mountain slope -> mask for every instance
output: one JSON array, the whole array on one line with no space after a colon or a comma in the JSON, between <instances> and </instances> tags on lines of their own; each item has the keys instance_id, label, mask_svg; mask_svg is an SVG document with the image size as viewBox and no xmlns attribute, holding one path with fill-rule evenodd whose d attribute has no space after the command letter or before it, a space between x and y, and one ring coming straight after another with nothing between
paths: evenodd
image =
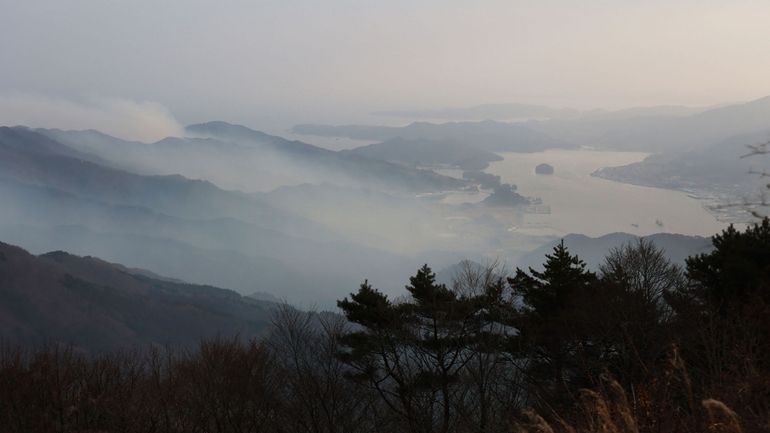
<instances>
[{"instance_id":1,"label":"mountain slope","mask_svg":"<svg viewBox=\"0 0 770 433\"><path fill-rule=\"evenodd\" d=\"M82 157L78 153L63 145L54 146L55 142L42 135L24 128L12 128L0 127L0 174L5 177L36 185L50 186L88 198L97 199L110 203L148 206L171 214L227 216L233 208L245 212L259 212L258 206L237 193L224 191L208 182L187 179L179 175L165 176L143 176L100 165Z\"/></svg>"},{"instance_id":2,"label":"mountain slope","mask_svg":"<svg viewBox=\"0 0 770 433\"><path fill-rule=\"evenodd\" d=\"M59 251L35 256L18 247L0 242L0 335L5 342L31 343L58 342L75 345L88 350L110 350L148 343L159 344L192 345L204 337L227 335L255 336L263 332L268 322L270 305L241 296L234 292L209 286L200 286L149 277L130 270L92 257L78 257Z\"/></svg>"},{"instance_id":3,"label":"mountain slope","mask_svg":"<svg viewBox=\"0 0 770 433\"><path fill-rule=\"evenodd\" d=\"M592 174L595 176L621 182L639 185L682 190L704 200L710 211L716 214L722 219L739 222L749 221L754 219L749 212L750 206L746 203L760 203L766 191L766 178L759 174L767 171L770 166L766 155L754 155L747 157L742 157L750 152L749 146L759 146L770 140L770 125L767 130L759 133L735 136L712 145L683 152L658 154L651 156L640 162L624 166L603 168Z\"/></svg>"},{"instance_id":4,"label":"mountain slope","mask_svg":"<svg viewBox=\"0 0 770 433\"><path fill-rule=\"evenodd\" d=\"M468 186L466 181L440 175L431 171L407 167L353 153L332 151L299 141L292 141L241 126L219 121L191 125L186 128L187 133L193 136L218 139L252 147L261 155L265 154L278 159L279 163L286 165L287 170L309 171L316 174L316 179L310 179L316 183L326 181L346 185L354 183L367 185L386 190L425 191L439 191L459 189ZM308 182L308 179L301 179L298 183Z\"/></svg>"},{"instance_id":5,"label":"mountain slope","mask_svg":"<svg viewBox=\"0 0 770 433\"><path fill-rule=\"evenodd\" d=\"M47 151L41 144L52 140L32 131L24 130L33 139L23 147L14 140L0 140L0 187L4 200L0 213L3 233L13 236L22 246L34 239L38 251L67 247L83 254L92 254L96 251L106 258L164 273L169 268L173 277L225 286L248 293L261 290L292 301L302 301L312 294L312 299L324 305L332 305L338 296L368 276L399 275L394 269L402 269L404 260L398 255L359 245L342 235L291 212L272 207L258 196L223 190L208 182L190 180L180 176L144 176L100 165L86 160ZM82 230L80 237L74 229Z\"/></svg>"},{"instance_id":6,"label":"mountain slope","mask_svg":"<svg viewBox=\"0 0 770 433\"><path fill-rule=\"evenodd\" d=\"M258 225L230 218L194 219L166 215L143 207L107 204L53 189L0 179L0 194L5 200L0 212L0 236L39 252L55 249L65 249L82 254L96 254L104 258L190 281L228 287L244 293L263 291L291 301L301 301L311 295L319 303L332 305L339 293L358 284L364 277L378 275L383 282L389 272L401 269L402 259L394 254L362 246L340 239L315 240L262 227Z\"/></svg>"},{"instance_id":7,"label":"mountain slope","mask_svg":"<svg viewBox=\"0 0 770 433\"><path fill-rule=\"evenodd\" d=\"M22 127L9 128L0 126L0 178L30 185L45 187L72 194L81 198L113 205L148 208L163 214L187 218L213 219L218 218L234 218L266 228L279 230L288 226L292 230L305 230L297 233L329 239L321 228L302 218L279 211L245 193L224 190L208 181L189 179L179 175L151 176L137 174L103 165L92 161L85 153L79 152L44 135Z\"/></svg>"}]
</instances>

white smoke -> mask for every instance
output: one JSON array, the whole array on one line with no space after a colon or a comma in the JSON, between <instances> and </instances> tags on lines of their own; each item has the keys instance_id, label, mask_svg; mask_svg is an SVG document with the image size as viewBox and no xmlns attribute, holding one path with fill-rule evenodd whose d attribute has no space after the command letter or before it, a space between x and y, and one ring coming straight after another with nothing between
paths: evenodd
<instances>
[{"instance_id":1,"label":"white smoke","mask_svg":"<svg viewBox=\"0 0 770 433\"><path fill-rule=\"evenodd\" d=\"M35 95L18 94L16 95L0 95L0 125L5 126L22 125L32 127L70 129L80 130L85 129L96 129L107 134L125 139L147 142L153 142L168 136L183 136L183 128L163 105L153 102L144 101L140 102L122 99L97 97L91 97L81 101L49 98Z\"/></svg>"}]
</instances>

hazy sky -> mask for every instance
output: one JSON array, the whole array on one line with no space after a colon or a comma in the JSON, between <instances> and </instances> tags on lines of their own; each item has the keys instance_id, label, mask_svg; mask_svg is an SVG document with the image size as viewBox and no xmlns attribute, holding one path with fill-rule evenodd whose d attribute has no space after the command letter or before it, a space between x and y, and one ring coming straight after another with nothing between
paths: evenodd
<instances>
[{"instance_id":1,"label":"hazy sky","mask_svg":"<svg viewBox=\"0 0 770 433\"><path fill-rule=\"evenodd\" d=\"M84 104L89 109L125 104L173 113L182 123L218 118L259 126L273 122L350 122L373 110L460 106L494 102L525 102L584 108L663 104L705 105L752 99L770 94L770 1L728 0L611 0L463 1L441 0L283 0L267 1L125 0L0 0L0 104L0 116L22 116L8 106L33 97L33 103Z\"/></svg>"}]
</instances>

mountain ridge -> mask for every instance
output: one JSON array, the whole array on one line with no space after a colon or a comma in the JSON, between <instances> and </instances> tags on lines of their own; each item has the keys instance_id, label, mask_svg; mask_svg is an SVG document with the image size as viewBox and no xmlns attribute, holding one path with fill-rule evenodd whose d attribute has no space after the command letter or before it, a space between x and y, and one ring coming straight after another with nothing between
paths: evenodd
<instances>
[{"instance_id":1,"label":"mountain ridge","mask_svg":"<svg viewBox=\"0 0 770 433\"><path fill-rule=\"evenodd\" d=\"M125 271L123 267L92 257L79 257L59 250L35 256L20 247L0 242L0 311L0 335L5 341L37 345L54 343L69 344L87 351L113 350L147 344L193 346L202 338L223 335L258 336L266 329L271 304L243 297L232 291L215 287L161 280Z\"/></svg>"}]
</instances>

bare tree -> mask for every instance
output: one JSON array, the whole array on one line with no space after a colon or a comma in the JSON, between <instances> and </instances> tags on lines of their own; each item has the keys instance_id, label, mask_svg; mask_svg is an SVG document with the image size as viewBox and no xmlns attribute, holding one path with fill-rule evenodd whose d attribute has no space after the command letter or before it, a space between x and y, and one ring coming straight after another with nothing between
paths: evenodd
<instances>
[{"instance_id":1,"label":"bare tree","mask_svg":"<svg viewBox=\"0 0 770 433\"><path fill-rule=\"evenodd\" d=\"M506 282L510 274L501 260L494 260L481 264L468 260L460 262L452 280L452 289L461 296L476 297L491 293L497 293L501 296L488 297L489 302L479 311L483 316L484 338L478 338L478 343L473 349L475 355L464 368L461 377L461 397L457 408L459 431L475 432L498 431L505 430L507 419L497 414L504 413L512 413L521 408L523 397L522 389L523 379L523 361L513 358L506 348L507 338L516 334L516 330L510 326L510 315L513 310L513 300ZM504 300L508 302L501 306L497 303Z\"/></svg>"},{"instance_id":2,"label":"bare tree","mask_svg":"<svg viewBox=\"0 0 770 433\"><path fill-rule=\"evenodd\" d=\"M376 431L372 417L375 413L373 397L346 377L348 369L337 357L340 347L338 338L346 332L349 326L344 317L335 314L300 311L284 303L273 313L271 330L267 342L283 372L285 382L280 394L285 406L283 424L291 432L322 433Z\"/></svg>"},{"instance_id":3,"label":"bare tree","mask_svg":"<svg viewBox=\"0 0 770 433\"><path fill-rule=\"evenodd\" d=\"M479 263L469 260L464 260L459 263L456 268L451 281L453 291L462 296L476 296L485 292L485 290L500 280L504 280L511 275L506 267L505 263L498 259L496 259L483 263Z\"/></svg>"},{"instance_id":4,"label":"bare tree","mask_svg":"<svg viewBox=\"0 0 770 433\"><path fill-rule=\"evenodd\" d=\"M761 187L757 197L745 201L742 206L755 217L761 219L770 215L770 200L767 195L770 194L770 182ZM770 139L762 143L747 145L749 152L740 157L745 158L763 156L770 154ZM750 169L748 173L757 176L763 181L770 178L770 173L764 168L759 170Z\"/></svg>"},{"instance_id":5,"label":"bare tree","mask_svg":"<svg viewBox=\"0 0 770 433\"><path fill-rule=\"evenodd\" d=\"M265 432L274 431L277 406L274 396L281 384L280 378L275 369L272 357L263 344L253 340L244 344L237 337L229 339L216 339L202 342L198 352L187 352L176 360L173 367L179 380L174 384L176 408L175 413L179 423L185 426L180 430L194 432Z\"/></svg>"},{"instance_id":6,"label":"bare tree","mask_svg":"<svg viewBox=\"0 0 770 433\"><path fill-rule=\"evenodd\" d=\"M650 240L641 238L635 243L628 243L610 250L604 261L600 266L600 273L602 277L619 283L633 292L642 293L644 301L663 307L663 296L685 285L685 276L681 267L671 262L665 255L665 251L659 248Z\"/></svg>"}]
</instances>

